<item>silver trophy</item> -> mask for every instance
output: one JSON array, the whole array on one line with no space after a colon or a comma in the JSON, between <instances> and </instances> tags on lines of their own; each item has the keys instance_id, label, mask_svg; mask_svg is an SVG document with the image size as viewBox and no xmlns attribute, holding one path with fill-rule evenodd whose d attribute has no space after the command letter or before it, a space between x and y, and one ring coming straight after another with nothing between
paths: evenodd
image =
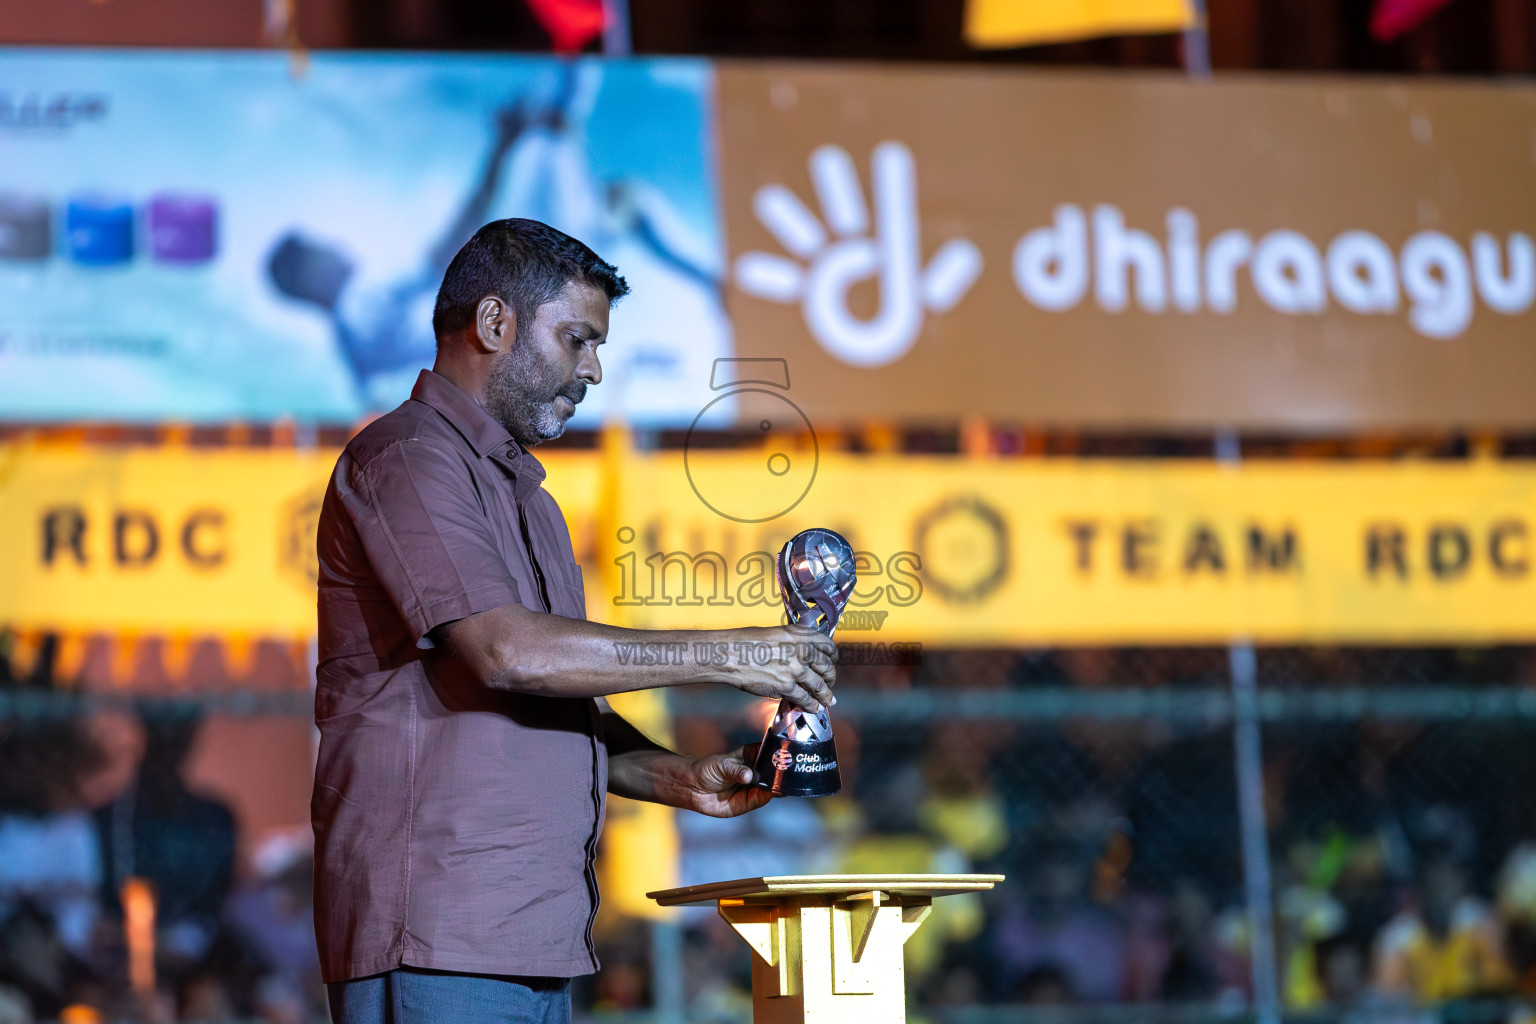
<instances>
[{"instance_id":1,"label":"silver trophy","mask_svg":"<svg viewBox=\"0 0 1536 1024\"><path fill-rule=\"evenodd\" d=\"M776 562L778 584L790 623L813 627L830 638L855 586L854 552L845 538L828 529L811 529L795 535L778 554ZM832 727L825 707L813 715L783 699L768 726L755 759L756 784L771 791L776 796L823 796L837 793L841 786Z\"/></svg>"}]
</instances>

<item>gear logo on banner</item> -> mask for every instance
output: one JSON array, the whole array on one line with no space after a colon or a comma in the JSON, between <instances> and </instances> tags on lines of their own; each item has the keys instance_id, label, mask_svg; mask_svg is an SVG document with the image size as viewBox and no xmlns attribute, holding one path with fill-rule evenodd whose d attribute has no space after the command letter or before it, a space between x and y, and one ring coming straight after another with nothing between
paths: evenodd
<instances>
[{"instance_id":1,"label":"gear logo on banner","mask_svg":"<svg viewBox=\"0 0 1536 1024\"><path fill-rule=\"evenodd\" d=\"M852 365L871 367L889 364L908 352L921 333L925 311L943 314L953 308L974 284L983 266L978 246L964 238L947 240L923 266L915 167L912 152L899 142L877 144L871 158L872 223L852 156L843 148L827 144L815 150L809 160L809 172L822 211L819 218L795 193L779 183L761 187L752 199L756 217L795 259L770 253L748 251L735 262L736 285L755 297L782 303L801 302L808 330L832 356ZM880 303L873 317L861 319L848 307L851 288L871 278L878 280Z\"/></svg>"},{"instance_id":2,"label":"gear logo on banner","mask_svg":"<svg viewBox=\"0 0 1536 1024\"><path fill-rule=\"evenodd\" d=\"M324 489L298 495L283 504L280 515L279 564L291 580L308 591L318 585L319 569L316 542Z\"/></svg>"},{"instance_id":3,"label":"gear logo on banner","mask_svg":"<svg viewBox=\"0 0 1536 1024\"><path fill-rule=\"evenodd\" d=\"M1006 579L1010 564L1009 529L1002 513L977 495L962 495L943 500L925 511L917 518L914 531L915 547L922 560L925 582L945 601L958 604L977 602L992 594Z\"/></svg>"}]
</instances>

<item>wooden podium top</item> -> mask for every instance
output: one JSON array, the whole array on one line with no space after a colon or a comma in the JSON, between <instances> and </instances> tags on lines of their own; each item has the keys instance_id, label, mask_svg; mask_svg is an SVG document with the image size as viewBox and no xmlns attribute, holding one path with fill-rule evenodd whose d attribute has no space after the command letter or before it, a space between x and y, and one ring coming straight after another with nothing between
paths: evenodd
<instances>
[{"instance_id":1,"label":"wooden podium top","mask_svg":"<svg viewBox=\"0 0 1536 1024\"><path fill-rule=\"evenodd\" d=\"M935 897L988 890L1005 878L1000 874L837 874L833 875L773 876L723 881L650 892L645 895L664 907L714 902L721 899L805 895L851 895L874 891L905 895Z\"/></svg>"}]
</instances>

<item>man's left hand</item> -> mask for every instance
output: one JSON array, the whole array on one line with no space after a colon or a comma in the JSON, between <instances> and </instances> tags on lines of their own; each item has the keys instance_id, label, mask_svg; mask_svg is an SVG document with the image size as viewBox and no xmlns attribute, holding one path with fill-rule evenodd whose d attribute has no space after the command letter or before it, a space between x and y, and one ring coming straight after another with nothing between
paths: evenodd
<instances>
[{"instance_id":1,"label":"man's left hand","mask_svg":"<svg viewBox=\"0 0 1536 1024\"><path fill-rule=\"evenodd\" d=\"M678 781L691 810L715 817L733 817L761 807L772 798L768 790L753 785L754 775L750 759L755 755L755 745L750 745L732 753L709 755L695 759Z\"/></svg>"}]
</instances>

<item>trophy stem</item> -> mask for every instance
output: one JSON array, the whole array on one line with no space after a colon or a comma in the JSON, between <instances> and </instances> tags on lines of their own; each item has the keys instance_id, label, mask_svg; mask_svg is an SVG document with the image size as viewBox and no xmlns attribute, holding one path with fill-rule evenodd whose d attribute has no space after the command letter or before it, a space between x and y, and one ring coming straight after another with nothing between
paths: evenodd
<instances>
[{"instance_id":1,"label":"trophy stem","mask_svg":"<svg viewBox=\"0 0 1536 1024\"><path fill-rule=\"evenodd\" d=\"M831 723L825 709L812 715L787 700L781 700L760 745L754 764L757 785L768 790L775 796L822 797L840 792L841 781Z\"/></svg>"}]
</instances>

